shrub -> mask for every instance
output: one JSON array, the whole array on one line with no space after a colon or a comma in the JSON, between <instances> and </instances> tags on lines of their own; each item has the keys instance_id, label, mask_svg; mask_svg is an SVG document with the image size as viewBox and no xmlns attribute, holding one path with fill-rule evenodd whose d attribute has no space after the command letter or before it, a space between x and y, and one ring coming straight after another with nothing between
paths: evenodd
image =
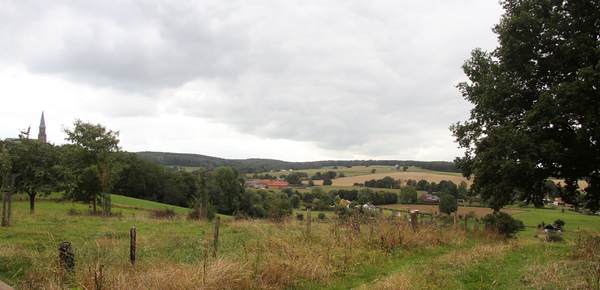
<instances>
[{"instance_id":1,"label":"shrub","mask_svg":"<svg viewBox=\"0 0 600 290\"><path fill-rule=\"evenodd\" d=\"M525 228L523 222L514 218L508 214L504 212L496 212L498 213L488 214L485 219L486 223L486 227L489 229L498 229L498 233L507 237L512 235Z\"/></svg>"},{"instance_id":2,"label":"shrub","mask_svg":"<svg viewBox=\"0 0 600 290\"><path fill-rule=\"evenodd\" d=\"M298 213L296 216L296 219L300 221L302 221L304 219L304 215L302 213Z\"/></svg>"},{"instance_id":3,"label":"shrub","mask_svg":"<svg viewBox=\"0 0 600 290\"><path fill-rule=\"evenodd\" d=\"M565 224L566 223L562 220L560 219L556 219L558 220L554 221L554 224L557 226L562 228Z\"/></svg>"},{"instance_id":4,"label":"shrub","mask_svg":"<svg viewBox=\"0 0 600 290\"><path fill-rule=\"evenodd\" d=\"M318 219L323 220L325 219L325 214L322 212L321 211L318 215Z\"/></svg>"},{"instance_id":5,"label":"shrub","mask_svg":"<svg viewBox=\"0 0 600 290\"><path fill-rule=\"evenodd\" d=\"M546 239L547 242L561 243L565 243L564 239L559 235L557 234L549 234Z\"/></svg>"},{"instance_id":6,"label":"shrub","mask_svg":"<svg viewBox=\"0 0 600 290\"><path fill-rule=\"evenodd\" d=\"M235 220L240 220L247 219L247 217L241 212L236 212L235 216Z\"/></svg>"},{"instance_id":7,"label":"shrub","mask_svg":"<svg viewBox=\"0 0 600 290\"><path fill-rule=\"evenodd\" d=\"M74 208L70 208L67 212L67 215L72 216L79 216L83 214L78 210Z\"/></svg>"},{"instance_id":8,"label":"shrub","mask_svg":"<svg viewBox=\"0 0 600 290\"><path fill-rule=\"evenodd\" d=\"M173 209L163 209L165 210L160 210L152 212L150 215L151 218L162 219L172 219L176 217L177 215Z\"/></svg>"}]
</instances>

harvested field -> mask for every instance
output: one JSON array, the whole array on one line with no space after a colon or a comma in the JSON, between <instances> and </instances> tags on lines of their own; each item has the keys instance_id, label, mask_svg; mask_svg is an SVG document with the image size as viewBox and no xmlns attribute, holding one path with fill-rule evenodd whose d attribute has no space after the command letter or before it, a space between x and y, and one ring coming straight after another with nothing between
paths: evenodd
<instances>
[{"instance_id":1,"label":"harvested field","mask_svg":"<svg viewBox=\"0 0 600 290\"><path fill-rule=\"evenodd\" d=\"M380 207L391 210L404 211L418 209L422 213L433 213L438 212L439 214L439 209L438 205L423 205L401 204L394 204L390 205L384 205ZM473 210L478 217L482 217L493 212L493 210L489 208L481 207L476 207L458 206L458 215L466 215ZM512 215L520 213L527 212L527 210L507 209L502 209L501 211Z\"/></svg>"},{"instance_id":2,"label":"harvested field","mask_svg":"<svg viewBox=\"0 0 600 290\"><path fill-rule=\"evenodd\" d=\"M387 176L389 176L397 180L399 179L404 182L409 179L418 180L424 179L431 183L432 182L438 183L442 180L449 180L453 182L458 185L463 181L466 181L469 185L473 182L461 176L441 174L428 173L422 172L391 172L389 173L380 173L365 175L356 176L336 179L332 180L334 186L351 186L355 183L363 183L368 180L375 179L382 179ZM317 184L316 180L314 184Z\"/></svg>"},{"instance_id":3,"label":"harvested field","mask_svg":"<svg viewBox=\"0 0 600 290\"><path fill-rule=\"evenodd\" d=\"M409 172L395 172L379 173L354 176L342 178L337 178L332 180L332 186L346 186L350 187L354 185L354 183L364 183L365 181L375 179L375 180L382 179L389 176L397 180L400 179L405 183L409 178L417 181L424 179L431 183L432 182L438 183L443 180L449 180L458 185L464 180L469 186L473 183L473 179L468 180L462 176L449 174L441 174L425 172ZM588 185L586 181L580 180L578 183L580 189L584 189ZM564 185L564 180L556 179L552 179L555 183ZM314 180L315 185L322 185L322 180ZM303 184L308 184L308 181L304 181Z\"/></svg>"}]
</instances>

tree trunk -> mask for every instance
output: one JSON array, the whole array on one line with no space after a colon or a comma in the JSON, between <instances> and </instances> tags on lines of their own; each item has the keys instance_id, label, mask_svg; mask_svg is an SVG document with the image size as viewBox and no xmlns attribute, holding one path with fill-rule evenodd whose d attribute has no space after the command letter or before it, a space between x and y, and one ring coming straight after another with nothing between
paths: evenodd
<instances>
[{"instance_id":1,"label":"tree trunk","mask_svg":"<svg viewBox=\"0 0 600 290\"><path fill-rule=\"evenodd\" d=\"M30 201L30 214L34 214L35 212L35 198L37 194L38 193L32 192L34 193L30 192L28 194Z\"/></svg>"},{"instance_id":2,"label":"tree trunk","mask_svg":"<svg viewBox=\"0 0 600 290\"><path fill-rule=\"evenodd\" d=\"M97 198L98 197L94 196L92 201L93 203L93 211L95 214L96 210L96 206Z\"/></svg>"}]
</instances>

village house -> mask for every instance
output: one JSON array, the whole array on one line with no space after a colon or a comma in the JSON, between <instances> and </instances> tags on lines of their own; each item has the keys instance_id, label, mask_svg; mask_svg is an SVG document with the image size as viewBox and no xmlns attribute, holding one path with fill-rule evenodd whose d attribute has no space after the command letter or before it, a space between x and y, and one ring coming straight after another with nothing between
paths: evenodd
<instances>
[{"instance_id":1,"label":"village house","mask_svg":"<svg viewBox=\"0 0 600 290\"><path fill-rule=\"evenodd\" d=\"M256 179L252 181L247 183L247 185L252 187L256 189L281 189L289 186L289 184L287 181L279 180L271 180L267 179L263 180Z\"/></svg>"},{"instance_id":2,"label":"village house","mask_svg":"<svg viewBox=\"0 0 600 290\"><path fill-rule=\"evenodd\" d=\"M432 194L423 194L422 196L421 194L420 201L423 202L439 202L440 200L441 199L437 196Z\"/></svg>"}]
</instances>

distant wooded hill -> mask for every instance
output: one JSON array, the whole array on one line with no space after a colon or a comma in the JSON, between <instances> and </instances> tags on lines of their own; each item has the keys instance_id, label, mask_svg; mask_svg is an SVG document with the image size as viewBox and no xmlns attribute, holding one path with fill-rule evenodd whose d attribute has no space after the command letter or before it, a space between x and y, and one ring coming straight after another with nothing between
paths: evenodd
<instances>
[{"instance_id":1,"label":"distant wooded hill","mask_svg":"<svg viewBox=\"0 0 600 290\"><path fill-rule=\"evenodd\" d=\"M290 170L317 169L328 166L366 166L373 165L396 166L414 166L429 170L448 172L460 172L455 166L454 162L440 161L423 161L401 160L337 160L302 162L292 162L270 159L227 159L208 156L197 154L191 154L156 152L137 152L136 154L143 159L155 162L164 166L177 166L202 167L209 171L221 166L237 167L241 173L255 173L268 172L272 170L278 171L282 169Z\"/></svg>"}]
</instances>

